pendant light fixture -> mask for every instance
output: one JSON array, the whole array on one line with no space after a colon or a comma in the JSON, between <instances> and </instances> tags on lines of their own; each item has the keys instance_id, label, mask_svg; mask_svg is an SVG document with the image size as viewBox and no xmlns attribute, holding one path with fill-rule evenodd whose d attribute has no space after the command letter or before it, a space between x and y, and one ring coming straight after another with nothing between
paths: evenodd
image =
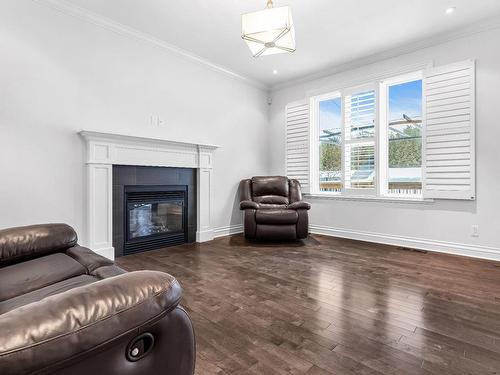
<instances>
[{"instance_id":1,"label":"pendant light fixture","mask_svg":"<svg viewBox=\"0 0 500 375\"><path fill-rule=\"evenodd\" d=\"M266 9L260 11L244 14L242 16L242 37L246 42L254 57L295 51L295 35L290 7L286 6L274 8L272 0L268 0Z\"/></svg>"}]
</instances>

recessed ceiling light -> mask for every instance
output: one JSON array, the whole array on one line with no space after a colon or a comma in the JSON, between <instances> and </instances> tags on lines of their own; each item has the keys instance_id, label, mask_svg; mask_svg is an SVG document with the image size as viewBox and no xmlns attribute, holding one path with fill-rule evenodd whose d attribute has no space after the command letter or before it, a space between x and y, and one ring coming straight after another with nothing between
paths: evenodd
<instances>
[{"instance_id":1,"label":"recessed ceiling light","mask_svg":"<svg viewBox=\"0 0 500 375\"><path fill-rule=\"evenodd\" d=\"M445 12L446 15L450 15L454 13L455 13L456 9L456 7L450 7L446 9Z\"/></svg>"},{"instance_id":2,"label":"recessed ceiling light","mask_svg":"<svg viewBox=\"0 0 500 375\"><path fill-rule=\"evenodd\" d=\"M273 71L274 76L275 75L279 74L278 73L278 72L275 68Z\"/></svg>"}]
</instances>

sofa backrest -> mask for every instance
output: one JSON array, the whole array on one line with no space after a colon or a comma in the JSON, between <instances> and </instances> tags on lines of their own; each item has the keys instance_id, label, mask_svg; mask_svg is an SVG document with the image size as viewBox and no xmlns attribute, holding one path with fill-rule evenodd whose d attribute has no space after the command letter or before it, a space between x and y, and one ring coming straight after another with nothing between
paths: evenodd
<instances>
[{"instance_id":1,"label":"sofa backrest","mask_svg":"<svg viewBox=\"0 0 500 375\"><path fill-rule=\"evenodd\" d=\"M41 224L28 226L11 228L0 230L0 267L9 265L48 254L64 251L77 244L77 234L71 226L64 224Z\"/></svg>"}]
</instances>

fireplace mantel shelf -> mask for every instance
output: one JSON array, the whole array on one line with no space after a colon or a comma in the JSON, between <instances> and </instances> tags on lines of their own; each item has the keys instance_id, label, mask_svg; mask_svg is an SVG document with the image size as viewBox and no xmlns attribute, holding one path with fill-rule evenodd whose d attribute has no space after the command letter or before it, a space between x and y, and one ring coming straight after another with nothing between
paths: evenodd
<instances>
[{"instance_id":1,"label":"fireplace mantel shelf","mask_svg":"<svg viewBox=\"0 0 500 375\"><path fill-rule=\"evenodd\" d=\"M88 140L117 142L157 144L167 146L192 147L194 146L209 150L214 150L221 147L217 145L171 140L153 137L146 137L123 134L101 132L89 130L83 130L78 133L85 139Z\"/></svg>"},{"instance_id":2,"label":"fireplace mantel shelf","mask_svg":"<svg viewBox=\"0 0 500 375\"><path fill-rule=\"evenodd\" d=\"M114 255L114 249L112 245L112 165L152 166L163 167L192 168L197 169L197 228L196 237L198 242L210 241L214 236L213 228L211 224L211 212L213 196L212 180L213 158L213 152L219 147L215 145L179 141L130 135L83 130L78 133L85 141L86 146L87 192L86 216L87 230L85 241L89 247L99 253L112 259Z\"/></svg>"}]
</instances>

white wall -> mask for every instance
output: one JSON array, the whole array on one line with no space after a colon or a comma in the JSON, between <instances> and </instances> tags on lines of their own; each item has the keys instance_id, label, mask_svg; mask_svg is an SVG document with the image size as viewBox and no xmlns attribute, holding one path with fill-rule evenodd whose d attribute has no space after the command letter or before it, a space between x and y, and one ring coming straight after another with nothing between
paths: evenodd
<instances>
[{"instance_id":1,"label":"white wall","mask_svg":"<svg viewBox=\"0 0 500 375\"><path fill-rule=\"evenodd\" d=\"M267 173L267 145L261 140L268 127L268 109L265 92L172 52L64 14L30 0L3 0L0 6L0 228L42 222L67 222L82 233L84 200L83 143L77 134L78 130L87 129L215 144L222 146L215 154L213 223L215 228L243 222L235 197L239 180L244 177ZM150 115L161 115L167 123L163 128L155 128L150 125Z\"/></svg>"},{"instance_id":2,"label":"white wall","mask_svg":"<svg viewBox=\"0 0 500 375\"><path fill-rule=\"evenodd\" d=\"M477 59L477 201L438 201L432 204L406 204L312 199L311 224L333 229L332 233L380 235L381 241L389 235L428 240L434 245L440 241L451 249L469 244L470 251L500 249L500 152L500 129L498 112L500 93L500 30L488 31L371 65L303 83L273 92L273 105L268 109L265 92L169 51L61 13L30 0L4 0L0 5L0 228L42 222L68 222L82 233L83 217L83 144L76 131L87 129L218 144L223 147L216 151L214 177L215 182L214 227L241 223L241 215L237 208L236 191L239 178L259 174L284 174L284 108L286 103L303 98L309 93L337 88L340 83L414 63L434 60L436 66L472 57ZM149 123L149 115L160 115L167 121L163 128L153 128ZM480 235L477 239L470 236L471 224L478 224Z\"/></svg>"},{"instance_id":3,"label":"white wall","mask_svg":"<svg viewBox=\"0 0 500 375\"><path fill-rule=\"evenodd\" d=\"M368 77L405 66L433 60L436 66L471 58L477 59L476 95L477 169L477 201L437 201L432 204L407 204L380 202L330 200L311 198L312 208L310 212L311 224L325 227L316 230L358 238L362 238L384 242L401 244L399 236L415 238L414 246L437 248L442 245L441 250L500 259L500 118L499 113L500 81L500 28L477 34L352 70L305 82L286 88L276 90L272 93L273 101L270 111L270 151L272 173L285 174L284 108L287 103L305 98L313 93L341 88L348 82L359 82ZM471 238L471 227L474 223L479 225L479 238ZM425 246L426 240L430 242L430 246Z\"/></svg>"}]
</instances>

